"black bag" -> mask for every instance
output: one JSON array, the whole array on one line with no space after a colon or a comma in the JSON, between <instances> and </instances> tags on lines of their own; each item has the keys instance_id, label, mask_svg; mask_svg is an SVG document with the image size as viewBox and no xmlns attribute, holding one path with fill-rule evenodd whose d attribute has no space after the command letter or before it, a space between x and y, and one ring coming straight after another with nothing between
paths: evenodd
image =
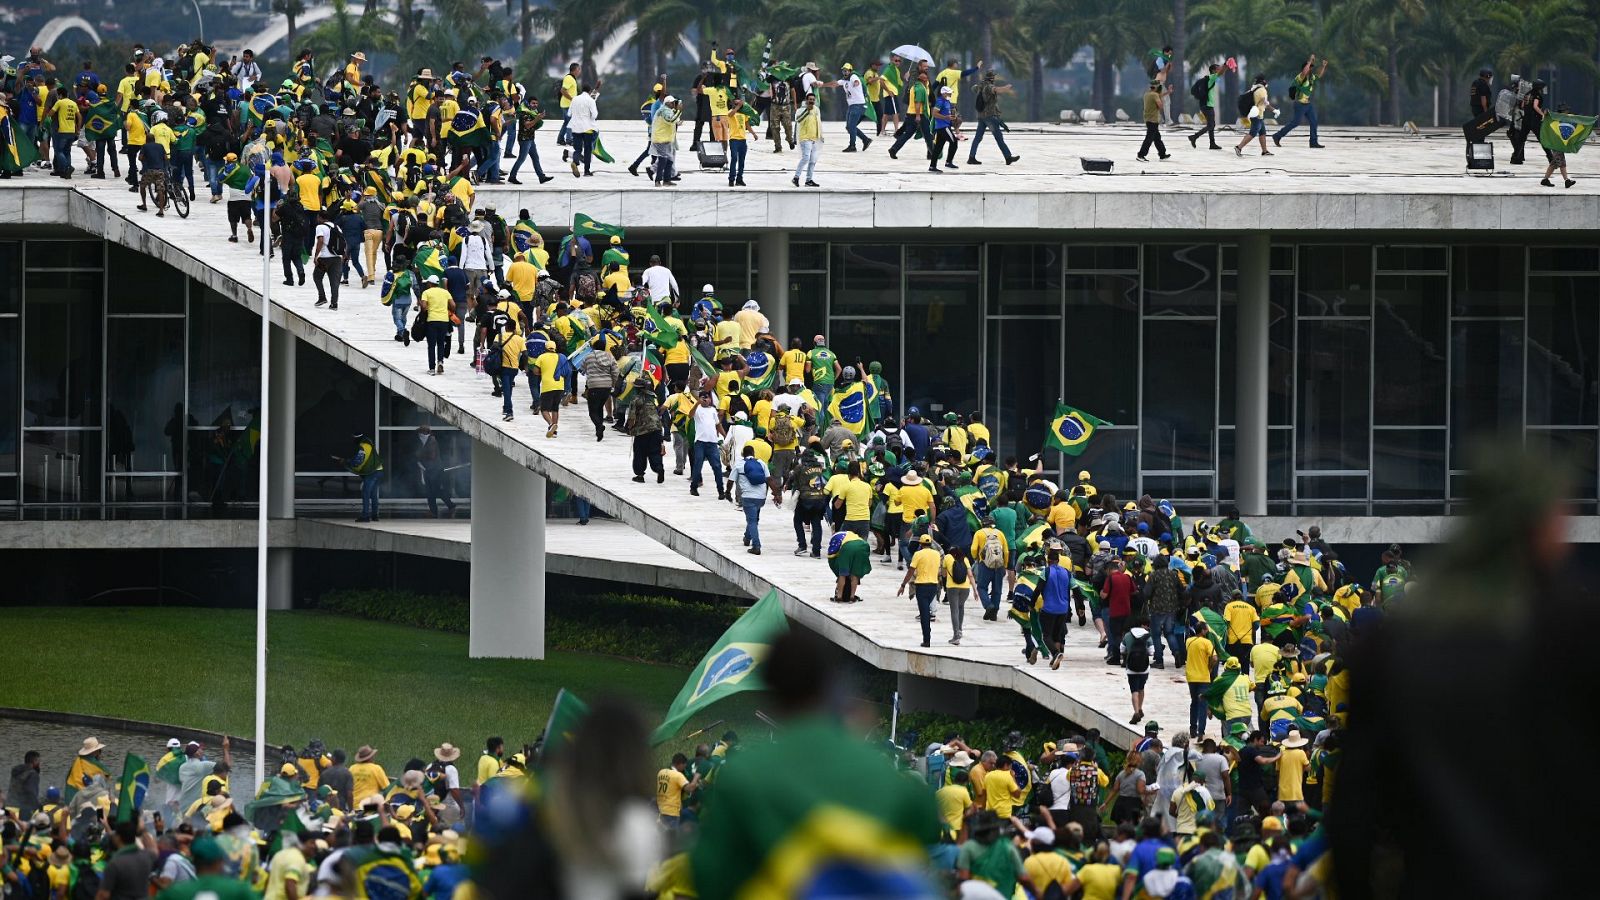
<instances>
[{"instance_id":1,"label":"black bag","mask_svg":"<svg viewBox=\"0 0 1600 900\"><path fill-rule=\"evenodd\" d=\"M503 368L503 346L501 340L497 339L490 342L486 350L483 365L484 373L497 380L500 376Z\"/></svg>"},{"instance_id":2,"label":"black bag","mask_svg":"<svg viewBox=\"0 0 1600 900\"><path fill-rule=\"evenodd\" d=\"M427 337L427 316L425 311L421 309L419 303L419 309L412 326L411 331L412 340L417 341L425 341Z\"/></svg>"},{"instance_id":3,"label":"black bag","mask_svg":"<svg viewBox=\"0 0 1600 900\"><path fill-rule=\"evenodd\" d=\"M1203 107L1208 106L1210 83L1209 75L1202 75L1191 85L1190 92L1191 96Z\"/></svg>"},{"instance_id":4,"label":"black bag","mask_svg":"<svg viewBox=\"0 0 1600 900\"><path fill-rule=\"evenodd\" d=\"M1469 144L1483 142L1492 133L1499 128L1500 124L1491 110L1462 124L1462 129L1466 140Z\"/></svg>"},{"instance_id":5,"label":"black bag","mask_svg":"<svg viewBox=\"0 0 1600 900\"><path fill-rule=\"evenodd\" d=\"M1255 107L1254 94L1254 89L1253 87L1238 96L1237 101L1237 105L1238 113L1241 118L1249 118L1250 111Z\"/></svg>"},{"instance_id":6,"label":"black bag","mask_svg":"<svg viewBox=\"0 0 1600 900\"><path fill-rule=\"evenodd\" d=\"M329 223L329 236L327 242L327 250L336 256L343 257L347 255L348 245L342 229L336 224Z\"/></svg>"},{"instance_id":7,"label":"black bag","mask_svg":"<svg viewBox=\"0 0 1600 900\"><path fill-rule=\"evenodd\" d=\"M1148 634L1143 638L1135 638L1126 656L1125 667L1129 672L1138 673L1148 669L1150 662L1150 649L1149 642L1152 636Z\"/></svg>"},{"instance_id":8,"label":"black bag","mask_svg":"<svg viewBox=\"0 0 1600 900\"><path fill-rule=\"evenodd\" d=\"M719 169L726 166L728 161L723 143L712 141L701 141L697 153L700 166L705 169Z\"/></svg>"}]
</instances>

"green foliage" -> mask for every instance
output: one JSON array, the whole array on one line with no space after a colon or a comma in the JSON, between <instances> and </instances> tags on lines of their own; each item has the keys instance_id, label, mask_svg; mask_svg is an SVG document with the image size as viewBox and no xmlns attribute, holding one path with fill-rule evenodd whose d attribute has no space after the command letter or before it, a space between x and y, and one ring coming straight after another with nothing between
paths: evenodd
<instances>
[{"instance_id":1,"label":"green foliage","mask_svg":"<svg viewBox=\"0 0 1600 900\"><path fill-rule=\"evenodd\" d=\"M547 597L546 640L552 649L601 654L679 666L694 666L726 628L741 614L741 608L731 603L691 603L665 597L610 593L595 595L553 594ZM348 616L458 634L468 633L469 607L467 599L446 595L428 596L400 591L349 590L331 592L318 599L316 608Z\"/></svg>"}]
</instances>

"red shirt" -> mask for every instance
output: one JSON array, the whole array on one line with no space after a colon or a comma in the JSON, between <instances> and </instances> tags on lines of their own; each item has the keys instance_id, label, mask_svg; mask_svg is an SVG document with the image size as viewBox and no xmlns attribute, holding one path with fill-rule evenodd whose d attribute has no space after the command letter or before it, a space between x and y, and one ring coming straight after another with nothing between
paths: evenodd
<instances>
[{"instance_id":1,"label":"red shirt","mask_svg":"<svg viewBox=\"0 0 1600 900\"><path fill-rule=\"evenodd\" d=\"M1125 571L1117 571L1108 574L1105 583L1105 592L1108 614L1113 617L1124 617L1131 614L1131 599L1134 586L1132 578Z\"/></svg>"}]
</instances>

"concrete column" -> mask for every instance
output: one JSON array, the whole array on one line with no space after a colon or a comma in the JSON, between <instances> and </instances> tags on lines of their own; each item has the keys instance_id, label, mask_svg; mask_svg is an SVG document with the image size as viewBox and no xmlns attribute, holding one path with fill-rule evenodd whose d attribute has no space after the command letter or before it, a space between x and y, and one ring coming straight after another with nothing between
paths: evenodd
<instances>
[{"instance_id":1,"label":"concrete column","mask_svg":"<svg viewBox=\"0 0 1600 900\"><path fill-rule=\"evenodd\" d=\"M897 673L897 687L902 712L929 712L960 717L970 717L976 714L978 706L978 686L948 681L907 673Z\"/></svg>"},{"instance_id":2,"label":"concrete column","mask_svg":"<svg viewBox=\"0 0 1600 900\"><path fill-rule=\"evenodd\" d=\"M471 657L542 659L545 654L545 480L492 448L475 441L472 445L469 653Z\"/></svg>"},{"instance_id":3,"label":"concrete column","mask_svg":"<svg viewBox=\"0 0 1600 900\"><path fill-rule=\"evenodd\" d=\"M296 357L297 339L283 328L273 327L270 336L270 396L268 448L265 464L269 466L269 488L266 500L269 518L286 520L295 518L294 466L296 431L295 427ZM274 610L293 609L293 547L271 547L268 553L268 608Z\"/></svg>"},{"instance_id":4,"label":"concrete column","mask_svg":"<svg viewBox=\"0 0 1600 900\"><path fill-rule=\"evenodd\" d=\"M1249 234L1240 237L1238 257L1238 318L1236 374L1236 425L1235 446L1236 502L1242 514L1249 516L1264 516L1267 511L1267 466L1270 291L1270 237L1266 234Z\"/></svg>"},{"instance_id":5,"label":"concrete column","mask_svg":"<svg viewBox=\"0 0 1600 900\"><path fill-rule=\"evenodd\" d=\"M793 336L789 332L789 288L790 254L789 236L787 231L763 231L759 237L758 250L759 264L757 297L763 312L768 317L772 334L784 343L782 349Z\"/></svg>"}]
</instances>

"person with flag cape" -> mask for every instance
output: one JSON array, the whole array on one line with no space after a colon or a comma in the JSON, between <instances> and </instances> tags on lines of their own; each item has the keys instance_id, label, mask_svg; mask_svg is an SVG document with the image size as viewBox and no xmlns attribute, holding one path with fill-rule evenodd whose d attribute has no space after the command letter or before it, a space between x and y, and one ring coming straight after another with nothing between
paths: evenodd
<instances>
[{"instance_id":1,"label":"person with flag cape","mask_svg":"<svg viewBox=\"0 0 1600 900\"><path fill-rule=\"evenodd\" d=\"M662 723L651 736L651 744L658 745L672 738L691 717L717 701L733 694L766 687L763 672L763 663L774 639L789 629L777 591L773 589L753 605L721 635L701 661L692 671L689 678L672 702Z\"/></svg>"},{"instance_id":2,"label":"person with flag cape","mask_svg":"<svg viewBox=\"0 0 1600 900\"><path fill-rule=\"evenodd\" d=\"M835 390L827 405L827 415L829 423L839 423L856 435L857 442L872 429L872 420L868 410L866 389L861 381L851 381L850 383Z\"/></svg>"},{"instance_id":3,"label":"person with flag cape","mask_svg":"<svg viewBox=\"0 0 1600 900\"><path fill-rule=\"evenodd\" d=\"M38 159L37 146L20 131L5 104L0 102L0 178L7 178L21 174Z\"/></svg>"},{"instance_id":4,"label":"person with flag cape","mask_svg":"<svg viewBox=\"0 0 1600 900\"><path fill-rule=\"evenodd\" d=\"M105 745L93 736L84 740L70 768L64 787L63 797L69 803L78 792L95 784L96 779L109 786L110 777L101 758Z\"/></svg>"},{"instance_id":5,"label":"person with flag cape","mask_svg":"<svg viewBox=\"0 0 1600 900\"><path fill-rule=\"evenodd\" d=\"M752 397L758 397L763 391L774 390L778 368L776 361L771 354L760 348L754 348L743 353L747 368L741 380L743 392Z\"/></svg>"},{"instance_id":6,"label":"person with flag cape","mask_svg":"<svg viewBox=\"0 0 1600 900\"><path fill-rule=\"evenodd\" d=\"M1011 591L1009 617L1019 625L1024 641L1022 653L1030 665L1036 663L1041 650L1047 648L1042 629L1041 613L1044 593L1040 590L1040 583L1045 575L1044 556L1042 550L1029 548L1018 556L1016 582Z\"/></svg>"},{"instance_id":7,"label":"person with flag cape","mask_svg":"<svg viewBox=\"0 0 1600 900\"><path fill-rule=\"evenodd\" d=\"M1082 454L1098 428L1113 424L1059 401L1052 416L1045 444L1045 450L1055 449L1074 457Z\"/></svg>"}]
</instances>

